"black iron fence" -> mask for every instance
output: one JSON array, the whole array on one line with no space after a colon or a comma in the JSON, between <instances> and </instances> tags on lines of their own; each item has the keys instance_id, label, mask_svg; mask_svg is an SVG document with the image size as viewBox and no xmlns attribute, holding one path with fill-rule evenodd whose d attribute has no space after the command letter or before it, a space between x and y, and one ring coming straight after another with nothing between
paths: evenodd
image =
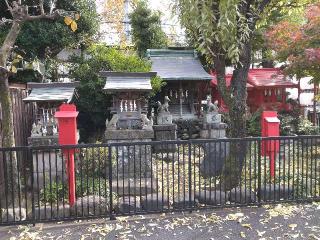
<instances>
[{"instance_id":1,"label":"black iron fence","mask_svg":"<svg viewBox=\"0 0 320 240\"><path fill-rule=\"evenodd\" d=\"M174 211L189 211L208 208L249 205L258 205L264 203L315 200L319 198L320 192L320 136L299 136L297 137L287 137L197 140L179 141L121 142L105 144L95 144L68 146L52 146L30 147L0 148L0 160L3 164L4 186L1 190L0 213L0 225L70 220L98 217L112 218L121 215L127 215ZM70 195L70 167L74 159L75 203ZM15 156L19 154L27 156L23 161Z\"/></svg>"}]
</instances>

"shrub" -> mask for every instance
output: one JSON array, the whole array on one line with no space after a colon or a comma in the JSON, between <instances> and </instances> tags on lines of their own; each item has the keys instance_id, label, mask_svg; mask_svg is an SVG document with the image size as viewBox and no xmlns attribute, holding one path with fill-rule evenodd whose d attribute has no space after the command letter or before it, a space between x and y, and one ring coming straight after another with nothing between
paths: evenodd
<instances>
[{"instance_id":1,"label":"shrub","mask_svg":"<svg viewBox=\"0 0 320 240\"><path fill-rule=\"evenodd\" d=\"M96 177L88 177L87 175L83 175L82 178L78 175L76 178L76 194L77 198L91 195L95 195L107 198L108 199L110 195L109 194L110 192L108 179ZM45 187L45 188L40 191L40 201L44 203L55 203L58 201L63 201L63 199L68 202L68 190L69 192L68 182L60 182L62 181L57 182L53 181L51 184L48 182ZM114 193L114 199L116 196Z\"/></svg>"},{"instance_id":2,"label":"shrub","mask_svg":"<svg viewBox=\"0 0 320 240\"><path fill-rule=\"evenodd\" d=\"M262 109L258 109L257 111L253 113L251 117L247 120L247 131L248 135L255 136L260 136L261 134L261 117Z\"/></svg>"},{"instance_id":3,"label":"shrub","mask_svg":"<svg viewBox=\"0 0 320 240\"><path fill-rule=\"evenodd\" d=\"M109 171L110 163L108 159L109 154L108 147L94 147L90 148L82 149L82 151L80 155L80 159L77 165L77 172L85 172L85 174L89 176L93 176L108 177ZM111 159L112 166L114 166L116 161L116 156L114 152L112 152ZM97 142L98 145L101 142Z\"/></svg>"},{"instance_id":4,"label":"shrub","mask_svg":"<svg viewBox=\"0 0 320 240\"><path fill-rule=\"evenodd\" d=\"M50 185L50 182L47 183L44 189L41 189L40 194L40 201L44 203L54 203L58 201L61 201L68 198L68 188L67 184L60 182L62 181L57 182L53 181Z\"/></svg>"},{"instance_id":5,"label":"shrub","mask_svg":"<svg viewBox=\"0 0 320 240\"><path fill-rule=\"evenodd\" d=\"M311 122L307 119L300 117L298 125L297 133L300 135L314 135L318 133L319 131L318 127L314 126L313 126L312 122Z\"/></svg>"}]
</instances>

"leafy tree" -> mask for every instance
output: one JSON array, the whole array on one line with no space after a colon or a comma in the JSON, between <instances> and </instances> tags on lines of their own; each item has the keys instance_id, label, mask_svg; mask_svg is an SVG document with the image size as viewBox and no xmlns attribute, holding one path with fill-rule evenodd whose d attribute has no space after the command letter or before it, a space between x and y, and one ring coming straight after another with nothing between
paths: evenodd
<instances>
[{"instance_id":1,"label":"leafy tree","mask_svg":"<svg viewBox=\"0 0 320 240\"><path fill-rule=\"evenodd\" d=\"M267 36L269 41L269 45L276 53L276 59L282 62L287 62L287 72L291 74L296 74L299 78L307 76L312 76L314 82L319 83L320 81L320 7L320 3L310 5L305 9L304 20L299 22L284 20L280 22L269 30Z\"/></svg>"},{"instance_id":2,"label":"leafy tree","mask_svg":"<svg viewBox=\"0 0 320 240\"><path fill-rule=\"evenodd\" d=\"M105 125L105 121L108 116L107 108L110 107L110 95L107 95L103 89L106 80L99 76L99 72L103 70L106 71L141 72L149 72L151 69L151 65L148 61L141 59L135 55L102 45L92 45L86 53L87 57L75 58L73 59L75 63L72 72L72 76L80 82L80 86L77 91L80 97L77 102L77 107L80 113L78 118L79 126L81 133L81 141L91 141L95 142L100 136L96 136L104 132ZM163 84L161 80L157 77L152 80L153 91L155 92L159 91Z\"/></svg>"},{"instance_id":3,"label":"leafy tree","mask_svg":"<svg viewBox=\"0 0 320 240\"><path fill-rule=\"evenodd\" d=\"M229 108L230 122L230 136L236 138L241 138L246 136L246 103L247 93L246 86L249 68L251 63L252 49L253 41L255 37L255 32L258 22L271 7L288 6L289 3L300 2L292 0L283 1L269 0L228 0L224 1L214 0L205 1L187 0L177 0L176 7L179 13L182 25L186 27L188 35L201 53L205 55L208 61L212 63L217 76L218 88L223 99ZM241 174L243 161L246 155L246 143L243 141L239 143L234 143L230 146L231 154L226 160L222 178L223 185L226 189L230 189L238 185ZM226 66L230 65L234 67L230 88L227 88L225 76L226 70Z\"/></svg>"},{"instance_id":4,"label":"leafy tree","mask_svg":"<svg viewBox=\"0 0 320 240\"><path fill-rule=\"evenodd\" d=\"M167 46L167 41L168 41L167 37L161 28L161 24L160 17L159 13L153 12L148 8L145 1L139 1L135 9L130 16L132 31L133 42L137 51L140 57L144 57L146 53L147 49L154 48L163 48Z\"/></svg>"},{"instance_id":5,"label":"leafy tree","mask_svg":"<svg viewBox=\"0 0 320 240\"><path fill-rule=\"evenodd\" d=\"M46 50L50 48L50 57L54 56L64 48L67 47L77 47L91 41L93 37L97 34L99 25L99 18L96 11L95 0L56 0L56 9L63 9L66 11L76 12L80 14L80 18L76 21L77 25L77 31L71 31L67 28L63 18L58 18L54 21L47 19L40 19L37 21L28 21L23 24L15 43L15 48L24 53L23 57L32 59L35 58L44 59L46 56ZM0 28L0 44L3 42L10 29L10 25L8 24ZM7 11L7 7L4 3L0 5L0 18L5 17L9 18ZM49 0L44 0L44 10L49 12ZM26 4L34 5L38 1L26 0ZM29 8L29 12L35 9L33 8Z\"/></svg>"},{"instance_id":6,"label":"leafy tree","mask_svg":"<svg viewBox=\"0 0 320 240\"><path fill-rule=\"evenodd\" d=\"M15 145L14 140L14 135L12 106L9 89L8 77L17 71L15 65L19 63L22 58L19 54L15 54L13 51L16 41L24 23L43 19L54 20L63 15L70 14L65 11L56 9L53 3L49 9L45 9L44 1L42 0L37 1L37 3L31 2L37 6L35 9L29 11L30 5L29 5L21 0L15 1L4 0L5 3L10 15L10 18L2 18L0 21L0 25L7 24L11 23L11 25L0 47L0 101L2 113L2 132L0 136L1 143L3 147L12 147ZM17 196L18 192L18 184L16 181L18 180L17 161L15 154L12 154L11 159L11 164L5 169L11 177L8 183L10 189L12 189L12 196ZM17 201L18 197L14 197L12 200Z\"/></svg>"}]
</instances>

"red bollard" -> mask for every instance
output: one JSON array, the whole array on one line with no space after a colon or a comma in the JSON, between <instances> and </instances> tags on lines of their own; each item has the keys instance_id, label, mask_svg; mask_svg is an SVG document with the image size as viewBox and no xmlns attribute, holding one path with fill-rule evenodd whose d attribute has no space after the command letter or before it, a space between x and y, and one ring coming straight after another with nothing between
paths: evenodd
<instances>
[{"instance_id":1,"label":"red bollard","mask_svg":"<svg viewBox=\"0 0 320 240\"><path fill-rule=\"evenodd\" d=\"M59 107L59 111L55 112L55 116L58 120L59 138L59 145L73 145L77 144L77 124L76 120L78 113L74 104L64 104ZM76 199L75 188L75 169L74 156L75 150L71 148L72 149L63 149L63 155L66 160L66 169L68 174L69 192L69 199L70 207L74 205Z\"/></svg>"},{"instance_id":2,"label":"red bollard","mask_svg":"<svg viewBox=\"0 0 320 240\"><path fill-rule=\"evenodd\" d=\"M261 121L262 137L278 137L280 134L280 121L277 117L277 112L273 111L263 111L261 117ZM279 152L280 147L279 140L263 140L262 142L261 151L261 155L264 156L269 156L270 162L270 173L273 178L275 174L275 154Z\"/></svg>"}]
</instances>

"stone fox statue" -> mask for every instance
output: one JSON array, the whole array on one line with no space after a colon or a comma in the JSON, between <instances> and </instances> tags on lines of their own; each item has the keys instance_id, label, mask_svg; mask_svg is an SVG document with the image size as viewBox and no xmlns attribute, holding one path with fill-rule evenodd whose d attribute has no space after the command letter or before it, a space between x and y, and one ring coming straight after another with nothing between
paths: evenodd
<instances>
[{"instance_id":1,"label":"stone fox statue","mask_svg":"<svg viewBox=\"0 0 320 240\"><path fill-rule=\"evenodd\" d=\"M164 102L162 105L160 101L157 102L158 106L157 112L160 113L165 112L169 112L169 104L170 100L168 96L165 96L164 101Z\"/></svg>"},{"instance_id":2,"label":"stone fox statue","mask_svg":"<svg viewBox=\"0 0 320 240\"><path fill-rule=\"evenodd\" d=\"M212 102L211 98L212 99L210 95L208 95L207 98L207 113L218 113L219 110L218 105L218 101L215 101L213 104Z\"/></svg>"}]
</instances>

